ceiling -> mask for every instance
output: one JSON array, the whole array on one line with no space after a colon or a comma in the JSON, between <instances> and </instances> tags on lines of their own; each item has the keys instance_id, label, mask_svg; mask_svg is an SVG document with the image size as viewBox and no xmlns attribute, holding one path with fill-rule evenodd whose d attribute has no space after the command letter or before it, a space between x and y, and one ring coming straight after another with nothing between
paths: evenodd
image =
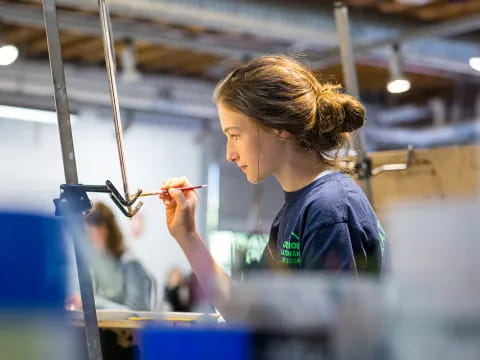
<instances>
[{"instance_id":1,"label":"ceiling","mask_svg":"<svg viewBox=\"0 0 480 360\"><path fill-rule=\"evenodd\" d=\"M133 48L138 71L148 75L166 75L205 81L213 83L231 67L253 56L268 53L284 53L299 55L325 78L342 81L337 35L333 13L333 1L298 0L294 1L212 0L180 0L173 2L165 0L109 0L108 4L111 13L117 62L122 72L122 52L128 48ZM408 103L423 103L438 96L450 104L460 101L470 115L475 104L480 76L468 67L467 59L477 51L477 40L480 27L480 1L474 0L384 0L345 0L350 10L350 23L361 96L368 101L389 106ZM84 69L104 67L103 47L95 0L56 0L61 32L60 36L65 65L72 64ZM48 61L48 56L41 1L0 0L0 35L3 40L18 45L23 61ZM384 90L389 77L387 45L400 42L406 72L412 83L412 90L404 95L390 95ZM464 94L459 101L458 93Z\"/></svg>"}]
</instances>

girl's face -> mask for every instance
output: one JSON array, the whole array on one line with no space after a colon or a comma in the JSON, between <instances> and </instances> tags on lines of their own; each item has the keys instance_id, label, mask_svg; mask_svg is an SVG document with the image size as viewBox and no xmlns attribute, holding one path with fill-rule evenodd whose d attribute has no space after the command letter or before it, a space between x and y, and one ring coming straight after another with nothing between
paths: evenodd
<instances>
[{"instance_id":1,"label":"girl's face","mask_svg":"<svg viewBox=\"0 0 480 360\"><path fill-rule=\"evenodd\" d=\"M226 151L226 159L231 162L234 162L246 175L248 181L252 183L258 183L276 172L279 167L282 158L283 144L284 140L280 138L276 130L266 130L260 127L245 115L231 109L219 102L217 106L222 129L227 138Z\"/></svg>"},{"instance_id":2,"label":"girl's face","mask_svg":"<svg viewBox=\"0 0 480 360\"><path fill-rule=\"evenodd\" d=\"M98 226L87 224L86 224L85 228L88 237L96 249L101 252L106 252L106 244L107 230L106 226L101 226L103 225Z\"/></svg>"}]
</instances>

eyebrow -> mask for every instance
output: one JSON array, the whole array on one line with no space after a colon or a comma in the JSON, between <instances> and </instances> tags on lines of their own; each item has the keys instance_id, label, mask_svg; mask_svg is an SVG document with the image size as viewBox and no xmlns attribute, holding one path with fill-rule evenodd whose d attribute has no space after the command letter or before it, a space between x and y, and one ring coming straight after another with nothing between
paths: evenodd
<instances>
[{"instance_id":1,"label":"eyebrow","mask_svg":"<svg viewBox=\"0 0 480 360\"><path fill-rule=\"evenodd\" d=\"M238 131L239 127L235 126L230 126L232 127L228 127L223 130L225 132L223 133L228 133L228 131L235 129L237 129Z\"/></svg>"}]
</instances>

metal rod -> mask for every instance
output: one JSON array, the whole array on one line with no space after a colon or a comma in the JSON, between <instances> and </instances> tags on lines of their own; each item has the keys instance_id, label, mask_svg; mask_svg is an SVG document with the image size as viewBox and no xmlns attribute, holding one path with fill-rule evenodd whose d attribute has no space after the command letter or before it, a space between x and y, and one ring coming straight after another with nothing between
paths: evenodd
<instances>
[{"instance_id":1,"label":"metal rod","mask_svg":"<svg viewBox=\"0 0 480 360\"><path fill-rule=\"evenodd\" d=\"M358 98L359 96L359 91L356 70L354 60L350 34L350 30L348 14L348 8L341 2L336 2L334 5L335 20L339 37L339 41L341 60L343 73L347 91L351 95Z\"/></svg>"},{"instance_id":2,"label":"metal rod","mask_svg":"<svg viewBox=\"0 0 480 360\"><path fill-rule=\"evenodd\" d=\"M110 18L107 6L104 0L98 0L99 13L102 30L106 66L108 78L115 130L116 139L121 171L123 186L126 200L130 201L130 195L126 171L125 158L123 147L123 134L117 88L116 81L116 76L115 53L112 35ZM129 212L132 211L130 205L128 208Z\"/></svg>"},{"instance_id":3,"label":"metal rod","mask_svg":"<svg viewBox=\"0 0 480 360\"><path fill-rule=\"evenodd\" d=\"M78 184L78 178L71 125L65 78L60 43L55 1L53 0L44 0L43 3L44 16L46 29L47 43L54 89L54 96L58 122L65 177L67 184Z\"/></svg>"},{"instance_id":4,"label":"metal rod","mask_svg":"<svg viewBox=\"0 0 480 360\"><path fill-rule=\"evenodd\" d=\"M54 94L56 107L63 160L66 182L68 184L78 184L78 180L70 118L64 71L56 10L55 0L43 0L43 8L46 30L48 51L54 88ZM87 347L88 356L89 360L102 360L100 340L93 291L89 269L82 246L82 240L84 240L84 236L82 236L83 222L81 215L67 216L67 222L72 230L80 289L81 300L82 299Z\"/></svg>"},{"instance_id":5,"label":"metal rod","mask_svg":"<svg viewBox=\"0 0 480 360\"><path fill-rule=\"evenodd\" d=\"M87 343L88 360L101 360L103 359L95 305L94 294L87 258L86 236L83 224L84 224L83 216L79 214L66 215L66 221L69 228L69 233L72 235L75 252L75 260L77 265L80 291L85 331Z\"/></svg>"},{"instance_id":6,"label":"metal rod","mask_svg":"<svg viewBox=\"0 0 480 360\"><path fill-rule=\"evenodd\" d=\"M342 67L347 93L352 96L359 98L359 93L358 80L356 72L353 50L351 41L349 21L348 13L348 9L340 0L334 4L335 19L339 38L340 50ZM353 137L353 141L355 149L357 152L357 162L364 165L367 158L367 155L364 149L364 142L362 134L359 130L354 132ZM369 199L371 200L371 186L369 176L364 179L361 179L362 188Z\"/></svg>"}]
</instances>

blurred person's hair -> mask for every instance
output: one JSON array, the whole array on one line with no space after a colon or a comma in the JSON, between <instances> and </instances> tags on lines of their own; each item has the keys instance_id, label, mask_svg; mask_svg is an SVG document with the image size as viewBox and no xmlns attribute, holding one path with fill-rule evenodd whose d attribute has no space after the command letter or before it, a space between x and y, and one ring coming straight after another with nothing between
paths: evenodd
<instances>
[{"instance_id":1,"label":"blurred person's hair","mask_svg":"<svg viewBox=\"0 0 480 360\"><path fill-rule=\"evenodd\" d=\"M123 236L117 223L114 215L112 211L108 206L101 202L95 202L92 208L85 217L85 221L88 225L100 227L104 226L107 230L106 237L106 250L112 255L118 258L125 252L125 246Z\"/></svg>"}]
</instances>

